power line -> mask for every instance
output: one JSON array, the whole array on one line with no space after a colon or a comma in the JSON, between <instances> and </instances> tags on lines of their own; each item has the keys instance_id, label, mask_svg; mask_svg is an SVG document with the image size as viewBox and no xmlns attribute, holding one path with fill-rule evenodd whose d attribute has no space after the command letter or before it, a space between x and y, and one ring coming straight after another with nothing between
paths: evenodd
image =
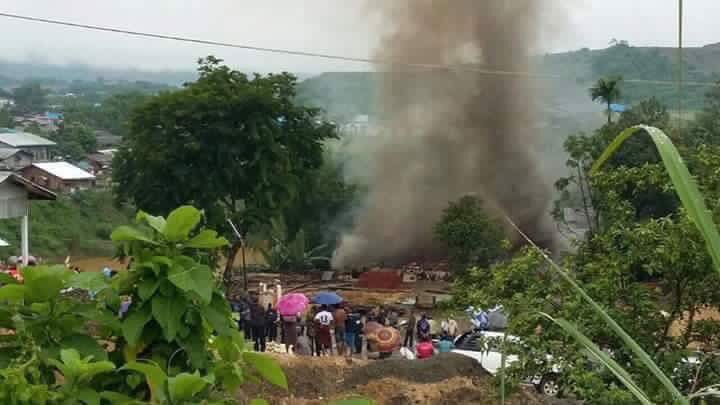
<instances>
[{"instance_id":1,"label":"power line","mask_svg":"<svg viewBox=\"0 0 720 405\"><path fill-rule=\"evenodd\" d=\"M143 32L103 26L77 23L53 19L35 17L10 13L0 12L0 17L88 30L115 33L133 36L199 44L240 49L258 52L281 54L325 59L378 65L401 66L412 68L466 72L470 72L482 74L504 76L519 76L552 79L567 79L567 76L517 71L511 71L476 68L472 66L422 63L413 63L372 58L365 58L307 51L303 51L264 47L211 40L207 40L173 35ZM674 81L634 79L629 79L624 82L669 85L676 85ZM684 85L701 86L715 86L714 82L684 82Z\"/></svg>"}]
</instances>

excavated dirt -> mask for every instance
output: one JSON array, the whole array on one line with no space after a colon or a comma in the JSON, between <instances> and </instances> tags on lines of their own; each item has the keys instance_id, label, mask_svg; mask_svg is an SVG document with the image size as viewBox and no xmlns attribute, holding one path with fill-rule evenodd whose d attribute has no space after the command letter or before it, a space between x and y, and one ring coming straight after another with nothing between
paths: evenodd
<instances>
[{"instance_id":1,"label":"excavated dirt","mask_svg":"<svg viewBox=\"0 0 720 405\"><path fill-rule=\"evenodd\" d=\"M378 405L411 405L464 404L493 405L497 403L496 391L492 377L475 362L467 357L451 354L444 354L425 360L348 360L337 357L320 358L276 356L284 369L290 385L289 393L264 385L245 385L238 399L245 401L254 398L265 398L273 404L325 405L333 400L357 397L372 399ZM516 393L505 403L509 405L545 405L550 404L529 388Z\"/></svg>"}]
</instances>

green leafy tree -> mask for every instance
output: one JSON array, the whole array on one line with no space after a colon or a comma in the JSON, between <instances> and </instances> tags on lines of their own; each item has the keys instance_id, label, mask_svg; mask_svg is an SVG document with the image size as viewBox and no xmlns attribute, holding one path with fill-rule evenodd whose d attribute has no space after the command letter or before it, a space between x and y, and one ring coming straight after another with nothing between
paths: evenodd
<instances>
[{"instance_id":1,"label":"green leafy tree","mask_svg":"<svg viewBox=\"0 0 720 405\"><path fill-rule=\"evenodd\" d=\"M54 134L53 138L57 144L56 151L60 156L73 160L79 160L85 157L86 155L95 151L97 147L97 140L91 129L85 125L72 122L67 122L60 126L59 130Z\"/></svg>"},{"instance_id":2,"label":"green leafy tree","mask_svg":"<svg viewBox=\"0 0 720 405\"><path fill-rule=\"evenodd\" d=\"M0 128L13 128L14 126L14 122L13 117L9 108L5 107L5 108L0 109Z\"/></svg>"},{"instance_id":3,"label":"green leafy tree","mask_svg":"<svg viewBox=\"0 0 720 405\"><path fill-rule=\"evenodd\" d=\"M39 82L28 82L13 90L13 98L15 102L15 109L21 113L36 113L43 112L47 106L47 90L44 89Z\"/></svg>"},{"instance_id":4,"label":"green leafy tree","mask_svg":"<svg viewBox=\"0 0 720 405\"><path fill-rule=\"evenodd\" d=\"M465 196L458 201L450 203L449 207L445 209L441 220L434 228L435 237L447 247L452 267L456 271L464 271L467 267L475 265L485 267L504 255L506 244L501 226L486 213L481 200L472 196Z\"/></svg>"},{"instance_id":5,"label":"green leafy tree","mask_svg":"<svg viewBox=\"0 0 720 405\"><path fill-rule=\"evenodd\" d=\"M200 61L199 79L180 90L152 98L132 115L130 134L115 158L113 174L118 198L132 201L139 207L151 213L162 212L173 206L191 203L203 209L210 224L219 229L227 229L226 219L231 219L245 235L251 228L268 223L269 219L296 200L303 192L309 178L323 163L323 141L335 137L335 127L319 120L317 110L296 105L294 101L296 78L289 74L250 77L221 64L221 60L209 57ZM229 248L225 280L230 281L230 273L241 242L237 241Z\"/></svg>"},{"instance_id":6,"label":"green leafy tree","mask_svg":"<svg viewBox=\"0 0 720 405\"><path fill-rule=\"evenodd\" d=\"M112 233L113 239L130 259L130 267L109 281L99 272L73 273L63 267L33 267L22 270L24 284L3 273L0 277L0 326L4 331L0 348L0 401L4 404L118 404L179 405L203 403L236 403L235 392L246 378L260 378L287 390L287 381L279 366L271 359L259 353L247 352L243 336L236 330L228 304L216 284L210 267L205 263L215 250L227 244L215 231L199 227L203 214L193 207L183 206L164 217L138 213L136 226L120 226ZM122 320L117 316L122 296L133 300ZM78 299L76 292L68 295L68 288L91 293L95 301ZM100 346L100 341L113 345L112 349Z\"/></svg>"},{"instance_id":7,"label":"green leafy tree","mask_svg":"<svg viewBox=\"0 0 720 405\"><path fill-rule=\"evenodd\" d=\"M716 145L720 144L720 82L719 82L709 90L705 96L705 103L701 112L698 113L691 129L689 142L698 146L703 144L708 145Z\"/></svg>"},{"instance_id":8,"label":"green leafy tree","mask_svg":"<svg viewBox=\"0 0 720 405\"><path fill-rule=\"evenodd\" d=\"M607 108L606 112L608 119L608 124L612 123L612 116L611 105L619 100L621 96L620 86L622 79L621 77L614 77L610 78L600 78L589 90L592 101L598 101L606 104Z\"/></svg>"}]
</instances>

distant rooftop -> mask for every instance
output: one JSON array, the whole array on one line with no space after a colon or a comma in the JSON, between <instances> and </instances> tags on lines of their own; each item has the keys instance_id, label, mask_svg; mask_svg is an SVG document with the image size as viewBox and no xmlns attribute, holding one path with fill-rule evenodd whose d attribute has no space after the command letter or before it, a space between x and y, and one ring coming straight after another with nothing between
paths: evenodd
<instances>
[{"instance_id":1,"label":"distant rooftop","mask_svg":"<svg viewBox=\"0 0 720 405\"><path fill-rule=\"evenodd\" d=\"M40 136L29 133L16 131L5 129L0 129L0 142L15 148L22 147L45 146L54 146L56 143Z\"/></svg>"},{"instance_id":2,"label":"distant rooftop","mask_svg":"<svg viewBox=\"0 0 720 405\"><path fill-rule=\"evenodd\" d=\"M0 147L0 160L3 160L13 156L14 155L20 152L22 152L26 154L27 155L31 156L31 155L27 153L22 151L21 149L13 148L4 148Z\"/></svg>"},{"instance_id":3,"label":"distant rooftop","mask_svg":"<svg viewBox=\"0 0 720 405\"><path fill-rule=\"evenodd\" d=\"M62 162L33 163L33 166L38 168L50 174L63 180L90 180L95 179L94 175L82 169L67 162L62 161Z\"/></svg>"}]
</instances>

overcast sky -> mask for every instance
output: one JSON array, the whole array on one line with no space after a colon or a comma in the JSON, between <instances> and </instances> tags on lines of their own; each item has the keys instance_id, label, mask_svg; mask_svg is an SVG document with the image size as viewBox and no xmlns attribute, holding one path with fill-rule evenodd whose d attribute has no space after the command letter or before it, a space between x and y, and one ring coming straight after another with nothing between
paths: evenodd
<instances>
[{"instance_id":1,"label":"overcast sky","mask_svg":"<svg viewBox=\"0 0 720 405\"><path fill-rule=\"evenodd\" d=\"M366 57L371 53L378 36L373 21L365 14L364 0L185 0L0 0L0 12L12 13L127 29L262 46ZM366 64L342 63L302 57L264 54L248 51L151 39L133 38L118 34L94 32L1 18L0 58L45 61L60 63L76 62L109 66L183 70L191 70L196 57L213 54L243 69L269 71L284 70L309 73L337 70L368 70ZM650 45L671 46L676 44L677 0L553 0L561 4L573 3L572 9L565 9L566 21L546 28L555 33L545 46L546 51L572 50L583 47L598 48L606 47L612 38L627 40L633 45ZM698 46L720 41L720 0L686 0L686 45Z\"/></svg>"}]
</instances>

